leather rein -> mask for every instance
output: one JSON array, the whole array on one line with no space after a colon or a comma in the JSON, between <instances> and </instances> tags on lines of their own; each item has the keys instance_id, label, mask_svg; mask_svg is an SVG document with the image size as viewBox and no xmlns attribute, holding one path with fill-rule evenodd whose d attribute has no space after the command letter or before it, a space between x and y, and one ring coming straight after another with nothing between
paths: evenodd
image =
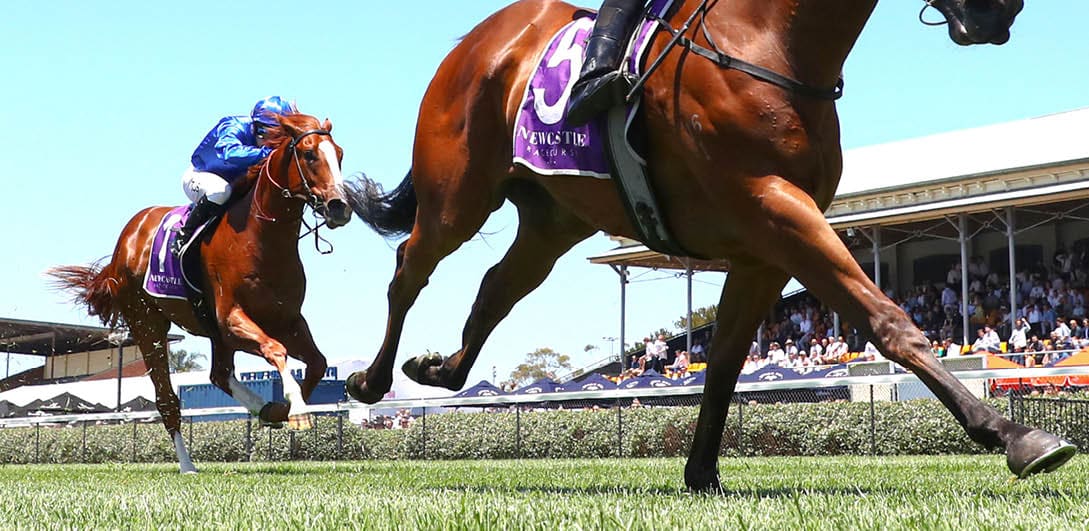
<instances>
[{"instance_id":1,"label":"leather rein","mask_svg":"<svg viewBox=\"0 0 1089 531\"><path fill-rule=\"evenodd\" d=\"M790 92L815 99L835 101L843 96L844 81L842 76L833 87L815 87L769 69L740 59L725 53L718 47L707 28L706 19L709 0L702 0L698 6L679 29L674 29L666 19L654 13L648 12L647 16L660 24L672 37L652 64L634 84L625 99L630 103L639 96L642 87L652 72L657 69L673 47L679 46L709 60L720 67L741 71L757 79L780 87ZM712 48L704 47L685 35L698 17L700 30ZM934 0L923 0L925 3L919 16L921 22L928 25L940 25L945 22L930 22L923 18L925 11L933 6Z\"/></svg>"},{"instance_id":2,"label":"leather rein","mask_svg":"<svg viewBox=\"0 0 1089 531\"><path fill-rule=\"evenodd\" d=\"M267 178L270 183L281 191L281 197L298 199L311 208L315 218L320 217L324 218L319 210L322 206L322 202L311 190L310 184L299 160L297 145L305 138L312 135L330 136L332 132L322 129L313 129L294 137L285 147L290 152L303 183L306 194L297 193L286 187L282 186L273 179L268 167L271 157L267 158L260 174ZM311 234L315 236L315 248L321 255L333 253L333 246L329 241L319 235L319 229L327 223L323 218L319 224L316 219L313 227L304 219L300 217L300 221L308 230L299 236L300 240ZM277 218L266 216L263 212L258 212L255 216L266 221L277 222ZM260 186L260 176L256 185ZM322 242L326 247L322 248Z\"/></svg>"}]
</instances>

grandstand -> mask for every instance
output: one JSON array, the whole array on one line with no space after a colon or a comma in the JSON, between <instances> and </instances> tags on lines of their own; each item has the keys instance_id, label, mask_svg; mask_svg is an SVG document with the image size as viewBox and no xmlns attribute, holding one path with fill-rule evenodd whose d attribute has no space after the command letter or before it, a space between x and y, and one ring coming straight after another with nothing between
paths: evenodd
<instances>
[{"instance_id":1,"label":"grandstand","mask_svg":"<svg viewBox=\"0 0 1089 531\"><path fill-rule=\"evenodd\" d=\"M5 353L6 363L4 380L0 380L0 401L22 405L31 400L47 401L66 394L61 385L78 382L96 382L98 398L108 394L116 398L111 407L88 402L85 397L75 397L93 405L98 409L116 409L122 405L122 379L142 376L147 372L141 355L132 338L122 331L100 327L6 318L0 318L0 351ZM43 364L16 374L9 374L11 354L40 357ZM86 410L86 406L71 400L70 405L72 411ZM173 343L183 339L182 335L170 334L169 341Z\"/></svg>"},{"instance_id":2,"label":"grandstand","mask_svg":"<svg viewBox=\"0 0 1089 531\"><path fill-rule=\"evenodd\" d=\"M968 349L980 327L991 326L1006 340L1017 316L1024 316L1027 303L1038 302L1054 305L1050 290L1058 287L1068 299L1055 312L1057 317L1081 319L1087 312L1083 303L1089 288L1089 203L1089 143L1084 142L1084 132L1089 129L1089 108L1058 114L850 150L844 153L844 171L839 190L825 216L872 279L910 313L920 310L916 321L932 338ZM591 263L608 265L620 274L622 317L629 267L686 271L691 292L691 273L702 271L729 272L729 261L705 261L661 255L632 240L616 238L619 247L588 259ZM776 322L768 322L756 338L766 355L771 340L783 341L779 325L795 310L811 311L824 336L844 335L854 352L862 349L850 326L810 296L785 298L775 307ZM955 304L939 306L933 315L933 301L947 285L954 291ZM1034 329L1046 342L1049 325L1034 323ZM1039 282L1047 293L1042 297L1028 291ZM621 324L621 342L632 341Z\"/></svg>"}]
</instances>

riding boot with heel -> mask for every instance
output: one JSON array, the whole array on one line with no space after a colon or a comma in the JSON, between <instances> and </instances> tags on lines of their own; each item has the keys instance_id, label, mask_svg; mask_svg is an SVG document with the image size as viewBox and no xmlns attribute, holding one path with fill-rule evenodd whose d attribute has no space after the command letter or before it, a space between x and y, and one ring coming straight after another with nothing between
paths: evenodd
<instances>
[{"instance_id":1,"label":"riding boot with heel","mask_svg":"<svg viewBox=\"0 0 1089 531\"><path fill-rule=\"evenodd\" d=\"M180 256L185 246L192 237L193 233L205 222L221 213L223 209L222 205L213 202L206 197L202 197L193 207L183 227L177 233L171 251L176 256Z\"/></svg>"},{"instance_id":2,"label":"riding boot with heel","mask_svg":"<svg viewBox=\"0 0 1089 531\"><path fill-rule=\"evenodd\" d=\"M567 112L566 123L572 126L580 126L612 107L623 103L628 92L633 85L633 80L619 71L622 58L632 33L641 17L644 0L605 0L598 14L594 28L589 38L579 79L573 87Z\"/></svg>"}]
</instances>

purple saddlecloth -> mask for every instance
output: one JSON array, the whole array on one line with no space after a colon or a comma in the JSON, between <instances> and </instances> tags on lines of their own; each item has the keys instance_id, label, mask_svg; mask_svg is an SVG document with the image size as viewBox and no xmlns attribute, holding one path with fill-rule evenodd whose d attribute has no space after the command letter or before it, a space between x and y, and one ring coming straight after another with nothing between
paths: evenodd
<instances>
[{"instance_id":1,"label":"purple saddlecloth","mask_svg":"<svg viewBox=\"0 0 1089 531\"><path fill-rule=\"evenodd\" d=\"M166 298L187 299L186 288L181 269L181 260L169 251L177 234L176 227L183 225L189 213L189 206L183 206L172 209L164 216L163 220L155 234L150 251L150 258L144 284L145 289L151 296Z\"/></svg>"},{"instance_id":2,"label":"purple saddlecloth","mask_svg":"<svg viewBox=\"0 0 1089 531\"><path fill-rule=\"evenodd\" d=\"M565 122L567 107L573 85L577 78L583 63L585 46L597 15L589 15L565 25L550 41L540 59L537 69L527 85L515 125L513 138L514 162L541 174L579 175L608 178L610 173L605 144L605 115L601 116L587 124L577 127L568 126ZM640 64L658 24L649 20L643 22L629 51L626 67L629 72L638 75ZM651 7L652 12L662 15L669 9L674 0L653 0ZM629 117L635 111L634 106L629 106Z\"/></svg>"}]
</instances>

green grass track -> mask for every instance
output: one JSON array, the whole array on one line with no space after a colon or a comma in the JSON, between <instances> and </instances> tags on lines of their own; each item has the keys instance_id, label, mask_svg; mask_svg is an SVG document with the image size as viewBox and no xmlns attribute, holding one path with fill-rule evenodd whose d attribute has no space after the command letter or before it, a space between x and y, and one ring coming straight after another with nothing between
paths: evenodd
<instances>
[{"instance_id":1,"label":"green grass track","mask_svg":"<svg viewBox=\"0 0 1089 531\"><path fill-rule=\"evenodd\" d=\"M699 496L683 490L683 459L400 462L202 464L199 476L179 476L175 465L153 464L81 465L10 465L0 467L0 528L141 529L204 528L251 529L751 529L1084 529L1089 527L1089 459L1079 456L1058 472L1012 482L1001 456L733 458L720 461L725 493Z\"/></svg>"}]
</instances>

